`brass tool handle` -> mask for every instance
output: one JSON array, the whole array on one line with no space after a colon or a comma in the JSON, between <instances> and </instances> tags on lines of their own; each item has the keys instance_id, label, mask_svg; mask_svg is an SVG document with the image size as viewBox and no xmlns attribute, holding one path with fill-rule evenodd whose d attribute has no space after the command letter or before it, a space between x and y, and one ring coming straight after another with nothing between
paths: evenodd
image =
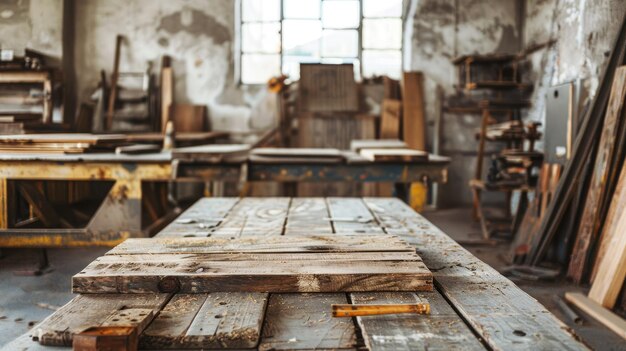
<instances>
[{"instance_id":1,"label":"brass tool handle","mask_svg":"<svg viewBox=\"0 0 626 351\"><path fill-rule=\"evenodd\" d=\"M397 314L403 313L426 314L426 315L430 314L430 305L427 303L419 303L415 304L383 304L385 305L363 304L358 305L350 304L332 304L332 313L333 317L344 317L365 316L374 315Z\"/></svg>"}]
</instances>

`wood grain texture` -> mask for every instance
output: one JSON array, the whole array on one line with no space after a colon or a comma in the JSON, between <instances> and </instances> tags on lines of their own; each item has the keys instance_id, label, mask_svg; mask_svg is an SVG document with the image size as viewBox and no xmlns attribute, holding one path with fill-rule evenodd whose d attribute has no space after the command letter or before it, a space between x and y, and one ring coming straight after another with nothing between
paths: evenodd
<instances>
[{"instance_id":1,"label":"wood grain texture","mask_svg":"<svg viewBox=\"0 0 626 351\"><path fill-rule=\"evenodd\" d=\"M597 239L603 218L603 209L601 205L606 194L606 182L610 172L611 162L615 149L618 127L623 116L623 112L626 104L626 65L616 70L600 140L591 178L583 208L583 212L569 264L567 276L579 284L585 279L592 243Z\"/></svg>"},{"instance_id":2,"label":"wood grain texture","mask_svg":"<svg viewBox=\"0 0 626 351\"><path fill-rule=\"evenodd\" d=\"M354 69L352 64L342 64L338 65L324 64L300 64L300 74L298 98L299 111L317 112L356 111L359 109L359 103L357 87L354 77Z\"/></svg>"},{"instance_id":3,"label":"wood grain texture","mask_svg":"<svg viewBox=\"0 0 626 351\"><path fill-rule=\"evenodd\" d=\"M207 294L176 294L140 338L140 347L147 349L211 349L234 348L253 348L257 345L260 335L263 316L267 302L267 294L259 293L211 293Z\"/></svg>"},{"instance_id":4,"label":"wood grain texture","mask_svg":"<svg viewBox=\"0 0 626 351\"><path fill-rule=\"evenodd\" d=\"M589 293L589 298L605 307L610 309L614 307L623 285L626 277L626 212L624 209L625 196L624 189L618 188L626 186L626 171L623 171L609 214L610 214L605 225L606 230L603 236L605 242L605 250L602 254L597 273L596 278ZM619 210L614 207L622 207Z\"/></svg>"},{"instance_id":5,"label":"wood grain texture","mask_svg":"<svg viewBox=\"0 0 626 351\"><path fill-rule=\"evenodd\" d=\"M567 327L534 299L492 268L478 259L398 199L365 198L364 200L386 232L400 237L416 247L418 253L432 271L437 289L455 308L471 327L491 349L498 350L524 349L547 350L587 350L587 348L572 335Z\"/></svg>"},{"instance_id":6,"label":"wood grain texture","mask_svg":"<svg viewBox=\"0 0 626 351\"><path fill-rule=\"evenodd\" d=\"M355 327L350 318L333 318L330 313L332 304L347 303L346 294L271 294L264 323L262 339L258 350L288 350L301 349L305 350L324 349L354 349L356 345Z\"/></svg>"},{"instance_id":7,"label":"wood grain texture","mask_svg":"<svg viewBox=\"0 0 626 351\"><path fill-rule=\"evenodd\" d=\"M90 327L100 326L108 320L110 316L124 309L147 309L156 314L169 299L169 294L104 294L100 295L81 295L76 297L38 325L33 331L33 339L38 340L40 344L54 346L72 346L72 336Z\"/></svg>"},{"instance_id":8,"label":"wood grain texture","mask_svg":"<svg viewBox=\"0 0 626 351\"><path fill-rule=\"evenodd\" d=\"M72 278L72 288L74 293L133 293L166 292L195 293L240 291L245 292L339 292L362 291L432 291L432 275L417 255L404 255L397 258L389 257L385 260L379 260L380 255L369 256L362 252L353 252L344 260L330 260L327 254L309 253L315 257L303 260L301 255L292 260L288 255L286 259L270 265L267 259L242 261L224 260L207 260L200 255L165 255L148 253L144 256L138 255L109 255L96 260ZM353 254L361 257L357 259L352 259ZM247 258L253 259L258 256L252 255Z\"/></svg>"},{"instance_id":9,"label":"wood grain texture","mask_svg":"<svg viewBox=\"0 0 626 351\"><path fill-rule=\"evenodd\" d=\"M219 225L224 220L231 210L238 202L240 198L202 198L195 203L176 219L154 237L206 237L212 234Z\"/></svg>"},{"instance_id":10,"label":"wood grain texture","mask_svg":"<svg viewBox=\"0 0 626 351\"><path fill-rule=\"evenodd\" d=\"M368 208L360 198L341 198L331 197L327 199L329 211L332 218L341 219L333 222L335 233L340 234L375 234L384 233L374 217ZM344 219L353 219L351 222Z\"/></svg>"},{"instance_id":11,"label":"wood grain texture","mask_svg":"<svg viewBox=\"0 0 626 351\"><path fill-rule=\"evenodd\" d=\"M156 254L196 254L219 253L318 253L345 252L375 252L379 251L394 252L415 252L415 249L396 236L372 235L345 235L339 236L330 234L328 235L284 236L253 236L242 238L219 237L201 238L174 238L164 237L128 239L108 252L107 255Z\"/></svg>"},{"instance_id":12,"label":"wood grain texture","mask_svg":"<svg viewBox=\"0 0 626 351\"><path fill-rule=\"evenodd\" d=\"M626 339L626 320L610 311L594 301L579 293L565 293L565 299L579 308L588 314L624 339Z\"/></svg>"},{"instance_id":13,"label":"wood grain texture","mask_svg":"<svg viewBox=\"0 0 626 351\"><path fill-rule=\"evenodd\" d=\"M409 147L417 150L426 151L426 129L424 95L424 78L422 72L404 72L403 76L402 85L403 109L402 113L403 119L403 140L407 143Z\"/></svg>"},{"instance_id":14,"label":"wood grain texture","mask_svg":"<svg viewBox=\"0 0 626 351\"><path fill-rule=\"evenodd\" d=\"M381 106L380 139L398 139L400 136L400 124L402 116L402 101L393 99L384 99Z\"/></svg>"},{"instance_id":15,"label":"wood grain texture","mask_svg":"<svg viewBox=\"0 0 626 351\"><path fill-rule=\"evenodd\" d=\"M244 198L235 205L228 216L212 234L219 237L221 235L234 237L245 236L282 235L283 229L291 199L284 197L276 197L274 198Z\"/></svg>"},{"instance_id":16,"label":"wood grain texture","mask_svg":"<svg viewBox=\"0 0 626 351\"><path fill-rule=\"evenodd\" d=\"M360 317L356 318L368 348L374 350L484 350L484 348L461 318L454 311L436 290L435 292L426 294L404 293L351 293L351 301L355 304L401 304L430 303L431 311L429 316L410 314Z\"/></svg>"},{"instance_id":17,"label":"wood grain texture","mask_svg":"<svg viewBox=\"0 0 626 351\"><path fill-rule=\"evenodd\" d=\"M330 214L325 198L293 198L288 213L286 222L284 235L288 236L297 235L325 234L329 234L333 233L333 227L329 218Z\"/></svg>"}]
</instances>

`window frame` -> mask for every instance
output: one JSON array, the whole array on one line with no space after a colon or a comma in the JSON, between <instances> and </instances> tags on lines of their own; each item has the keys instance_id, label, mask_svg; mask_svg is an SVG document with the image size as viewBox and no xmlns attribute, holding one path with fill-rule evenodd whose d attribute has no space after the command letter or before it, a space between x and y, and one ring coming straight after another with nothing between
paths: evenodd
<instances>
[{"instance_id":1,"label":"window frame","mask_svg":"<svg viewBox=\"0 0 626 351\"><path fill-rule=\"evenodd\" d=\"M266 53L252 53L260 55L279 55L280 61L280 70L279 75L283 73L284 62L283 43L283 22L286 20L320 20L322 32L326 29L335 30L357 31L358 35L358 42L357 55L355 58L359 63L358 77L363 81L363 51L398 51L400 54L400 69L402 70L404 66L405 22L406 7L407 1L402 0L401 8L401 16L364 17L363 6L364 0L357 0L359 4L359 23L357 28L324 28L322 21L322 10L324 1L344 1L342 0L320 0L320 13L318 18L285 18L284 11L284 0L278 0L280 9L278 22L279 26L279 34L280 46L278 52L270 54ZM391 49L363 48L363 25L364 19L401 19L401 44L399 49ZM262 86L266 83L246 83L242 81L243 50L242 43L243 25L246 23L277 23L274 21L244 21L243 16L243 0L237 0L235 4L235 18L236 26L235 30L234 47L235 81L238 86ZM321 50L321 38L320 41L320 60L324 59Z\"/></svg>"}]
</instances>

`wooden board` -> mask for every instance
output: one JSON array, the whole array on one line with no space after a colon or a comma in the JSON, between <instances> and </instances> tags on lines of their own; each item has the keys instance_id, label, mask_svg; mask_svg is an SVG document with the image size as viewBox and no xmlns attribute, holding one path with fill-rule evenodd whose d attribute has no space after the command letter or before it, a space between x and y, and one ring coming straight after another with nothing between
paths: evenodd
<instances>
[{"instance_id":1,"label":"wooden board","mask_svg":"<svg viewBox=\"0 0 626 351\"><path fill-rule=\"evenodd\" d=\"M155 237L208 237L214 232L216 228L226 217L234 206L239 202L239 198L202 198L195 203L182 214L166 227L158 233Z\"/></svg>"},{"instance_id":2,"label":"wooden board","mask_svg":"<svg viewBox=\"0 0 626 351\"><path fill-rule=\"evenodd\" d=\"M596 302L579 293L566 293L565 298L567 301L573 304L617 334L626 340L626 320L608 310Z\"/></svg>"},{"instance_id":3,"label":"wooden board","mask_svg":"<svg viewBox=\"0 0 626 351\"><path fill-rule=\"evenodd\" d=\"M428 153L421 151L409 149L396 149L387 148L383 149L361 149L360 155L373 162L396 162L400 163L411 162L424 162L428 161Z\"/></svg>"},{"instance_id":4,"label":"wooden board","mask_svg":"<svg viewBox=\"0 0 626 351\"><path fill-rule=\"evenodd\" d=\"M416 247L427 266L432 269L437 290L449 301L463 318L491 349L498 350L525 349L551 349L586 350L588 349L569 333L567 327L534 299L520 289L516 285L470 253L409 207L397 199L365 198L364 201L387 233L397 235Z\"/></svg>"},{"instance_id":5,"label":"wooden board","mask_svg":"<svg viewBox=\"0 0 626 351\"><path fill-rule=\"evenodd\" d=\"M344 159L342 154L338 149L330 148L256 148L251 151L250 160L257 163L334 163L341 163Z\"/></svg>"},{"instance_id":6,"label":"wooden board","mask_svg":"<svg viewBox=\"0 0 626 351\"><path fill-rule=\"evenodd\" d=\"M139 309L151 309L155 315L170 298L170 294L100 294L98 295L81 295L76 297L37 326L33 333L33 338L43 345L62 346L71 346L73 335L91 327L99 326L105 322L109 316L122 310L134 308Z\"/></svg>"},{"instance_id":7,"label":"wooden board","mask_svg":"<svg viewBox=\"0 0 626 351\"><path fill-rule=\"evenodd\" d=\"M407 148L407 144L399 139L373 139L371 140L352 140L350 144L350 150L357 153L364 149L384 149L389 148L394 149L403 148Z\"/></svg>"},{"instance_id":8,"label":"wooden board","mask_svg":"<svg viewBox=\"0 0 626 351\"><path fill-rule=\"evenodd\" d=\"M160 89L161 95L161 131L165 133L167 122L171 120L171 108L174 101L174 75L172 67L163 67L161 71L161 85Z\"/></svg>"},{"instance_id":9,"label":"wooden board","mask_svg":"<svg viewBox=\"0 0 626 351\"><path fill-rule=\"evenodd\" d=\"M626 210L626 166L623 165L619 178L605 221L602 234L600 238L599 248L598 248L592 277L597 277L597 271L599 268L602 261L606 256L610 246L613 241L615 236L619 234L617 227ZM593 281L595 284L595 279Z\"/></svg>"},{"instance_id":10,"label":"wooden board","mask_svg":"<svg viewBox=\"0 0 626 351\"><path fill-rule=\"evenodd\" d=\"M354 69L352 64L331 65L329 64L300 64L300 74L298 98L298 103L300 111L312 112L357 111L359 108L359 103L356 83L354 79Z\"/></svg>"},{"instance_id":11,"label":"wooden board","mask_svg":"<svg viewBox=\"0 0 626 351\"><path fill-rule=\"evenodd\" d=\"M262 318L267 302L267 294L257 293L238 293L181 294L176 294L163 309L141 336L140 341L140 348L151 349L212 349L235 348L255 348L260 337Z\"/></svg>"},{"instance_id":12,"label":"wooden board","mask_svg":"<svg viewBox=\"0 0 626 351\"><path fill-rule=\"evenodd\" d=\"M333 226L331 221L326 199L322 198L294 198L291 203L286 221L284 235L311 235L312 233L319 234L329 234L333 233Z\"/></svg>"},{"instance_id":13,"label":"wooden board","mask_svg":"<svg viewBox=\"0 0 626 351\"><path fill-rule=\"evenodd\" d=\"M208 110L206 105L177 104L172 104L170 114L174 122L174 126L176 133L183 132L200 132L208 130Z\"/></svg>"},{"instance_id":14,"label":"wooden board","mask_svg":"<svg viewBox=\"0 0 626 351\"><path fill-rule=\"evenodd\" d=\"M382 139L398 139L400 136L400 124L402 116L402 101L398 100L390 99L384 99L381 106L381 114L380 133L379 137Z\"/></svg>"},{"instance_id":15,"label":"wooden board","mask_svg":"<svg viewBox=\"0 0 626 351\"><path fill-rule=\"evenodd\" d=\"M404 72L402 83L403 109L402 113L403 119L403 139L407 144L411 148L419 150L426 151L426 129L425 114L424 91L423 83L424 78L422 72Z\"/></svg>"},{"instance_id":16,"label":"wooden board","mask_svg":"<svg viewBox=\"0 0 626 351\"><path fill-rule=\"evenodd\" d=\"M603 215L601 205L606 194L606 183L609 173L617 135L618 127L626 105L626 65L616 70L603 127L590 184L584 204L584 208L568 269L567 275L578 283L582 282L585 276L589 258L591 253L589 249L598 236Z\"/></svg>"},{"instance_id":17,"label":"wooden board","mask_svg":"<svg viewBox=\"0 0 626 351\"><path fill-rule=\"evenodd\" d=\"M339 198L333 197L327 199L329 211L335 233L345 235L352 234L380 234L384 233L379 224L362 200L358 198ZM385 243L385 247L393 248L390 241L389 246ZM377 238L380 236L373 235L372 238Z\"/></svg>"},{"instance_id":18,"label":"wooden board","mask_svg":"<svg viewBox=\"0 0 626 351\"><path fill-rule=\"evenodd\" d=\"M225 144L221 145L215 144L203 145L178 148L172 150L172 158L181 160L211 162L234 161L244 161L247 157L248 153L250 149L250 145L244 144Z\"/></svg>"},{"instance_id":19,"label":"wooden board","mask_svg":"<svg viewBox=\"0 0 626 351\"><path fill-rule=\"evenodd\" d=\"M233 207L228 217L216 229L212 234L214 236L242 237L249 236L257 236L268 235L266 236L280 235L283 233L283 229L291 199L284 197L267 197L265 198L244 198Z\"/></svg>"},{"instance_id":20,"label":"wooden board","mask_svg":"<svg viewBox=\"0 0 626 351\"><path fill-rule=\"evenodd\" d=\"M123 244L125 248L135 247L136 253L117 253L116 249L97 259L72 278L72 285L74 293L128 293L163 292L198 293L221 291L264 292L339 292L362 291L432 291L432 276L419 257L405 244L399 241L395 248L404 246L403 251L387 250L385 245L390 236L362 236L359 243L349 236L326 236L306 236L282 237L280 243L272 246L267 237L257 237L225 239L206 238L156 239L131 239ZM329 237L335 248L330 250L317 246L311 242L326 242ZM185 251L196 248L214 251L201 253L181 253L181 247ZM163 254L163 240L167 248L174 248ZM378 242L378 249L372 250L372 241ZM153 241L161 241L160 245L154 246ZM260 251L259 244L268 248ZM237 254L228 248L236 248Z\"/></svg>"},{"instance_id":21,"label":"wooden board","mask_svg":"<svg viewBox=\"0 0 626 351\"><path fill-rule=\"evenodd\" d=\"M331 350L354 349L356 345L356 334L354 325L350 318L333 318L330 312L332 304L348 303L345 294L272 294L268 305L263 328L263 336L258 350L287 350L302 349L306 350L323 349Z\"/></svg>"},{"instance_id":22,"label":"wooden board","mask_svg":"<svg viewBox=\"0 0 626 351\"><path fill-rule=\"evenodd\" d=\"M589 293L589 298L605 307L610 309L614 307L625 280L626 276L626 211L622 208L618 211L615 207L623 207L626 195L621 187L626 187L626 171L623 171L621 177L609 214L610 216L605 225L606 230L603 236L606 248L602 255L595 280Z\"/></svg>"},{"instance_id":23,"label":"wooden board","mask_svg":"<svg viewBox=\"0 0 626 351\"><path fill-rule=\"evenodd\" d=\"M392 293L388 292L380 293L350 293L352 304L405 304L430 303L431 312L429 316L425 316L413 314L405 314L374 316L365 316L356 318L364 338L365 345L372 350L466 350L485 350L469 328L440 294L436 291L432 293Z\"/></svg>"}]
</instances>

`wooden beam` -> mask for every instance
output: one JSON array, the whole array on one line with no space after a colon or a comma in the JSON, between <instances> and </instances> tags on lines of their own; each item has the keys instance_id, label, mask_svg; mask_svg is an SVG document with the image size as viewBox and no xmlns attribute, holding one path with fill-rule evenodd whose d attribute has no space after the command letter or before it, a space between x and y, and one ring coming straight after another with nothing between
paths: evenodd
<instances>
[{"instance_id":1,"label":"wooden beam","mask_svg":"<svg viewBox=\"0 0 626 351\"><path fill-rule=\"evenodd\" d=\"M426 151L426 132L424 90L424 78L422 72L405 72L403 76L402 87L403 109L402 113L403 117L403 140L407 143L409 147L417 150Z\"/></svg>"},{"instance_id":2,"label":"wooden beam","mask_svg":"<svg viewBox=\"0 0 626 351\"><path fill-rule=\"evenodd\" d=\"M617 334L624 339L626 339L626 321L622 318L589 298L580 293L569 293L565 293L565 299L569 302L573 304Z\"/></svg>"},{"instance_id":3,"label":"wooden beam","mask_svg":"<svg viewBox=\"0 0 626 351\"><path fill-rule=\"evenodd\" d=\"M123 39L122 35L117 35L116 38L115 53L113 69L111 80L111 85L109 94L109 98L107 111L106 130L112 130L113 119L117 94L117 86L119 74L120 57L121 53L121 47Z\"/></svg>"}]
</instances>

